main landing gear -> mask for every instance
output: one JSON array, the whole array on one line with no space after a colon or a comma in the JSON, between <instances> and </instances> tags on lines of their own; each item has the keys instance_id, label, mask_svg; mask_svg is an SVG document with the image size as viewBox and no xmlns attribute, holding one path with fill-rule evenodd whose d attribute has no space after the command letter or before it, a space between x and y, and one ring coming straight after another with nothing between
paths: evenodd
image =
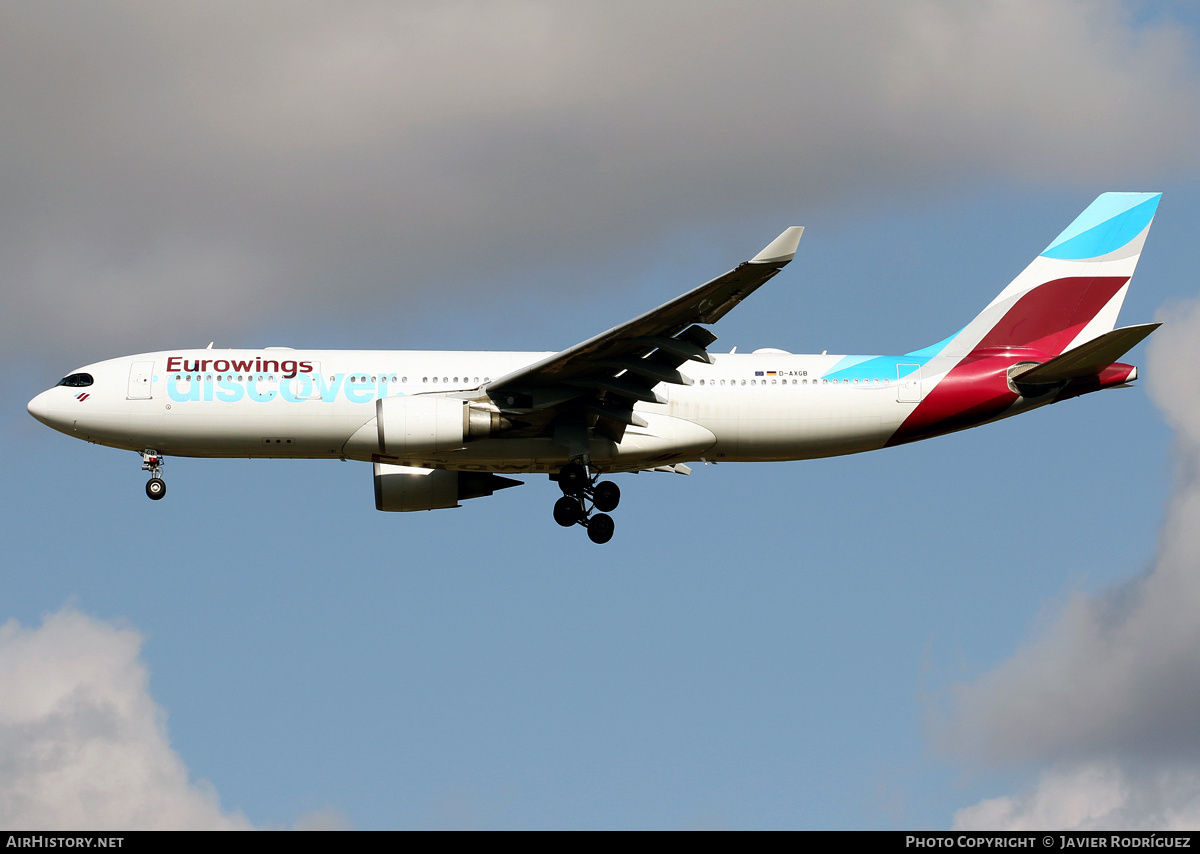
<instances>
[{"instance_id":1,"label":"main landing gear","mask_svg":"<svg viewBox=\"0 0 1200 854\"><path fill-rule=\"evenodd\" d=\"M558 477L558 483L564 494L554 505L553 514L555 521L564 528L579 524L586 528L589 539L598 544L606 543L612 538L615 526L613 520L608 514L618 506L620 499L620 491L617 485L610 481L597 482L601 474L591 475L587 466L580 462L571 462L561 468Z\"/></svg>"},{"instance_id":2,"label":"main landing gear","mask_svg":"<svg viewBox=\"0 0 1200 854\"><path fill-rule=\"evenodd\" d=\"M146 484L145 490L148 497L153 500L160 500L166 495L166 484L161 475L161 468L165 463L165 459L154 450L148 449L142 452L142 469L151 473L151 478Z\"/></svg>"}]
</instances>

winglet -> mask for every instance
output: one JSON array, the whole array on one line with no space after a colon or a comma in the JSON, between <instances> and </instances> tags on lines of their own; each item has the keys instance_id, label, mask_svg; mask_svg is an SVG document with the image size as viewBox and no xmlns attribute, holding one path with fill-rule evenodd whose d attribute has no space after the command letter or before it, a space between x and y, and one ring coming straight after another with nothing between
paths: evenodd
<instances>
[{"instance_id":1,"label":"winglet","mask_svg":"<svg viewBox=\"0 0 1200 854\"><path fill-rule=\"evenodd\" d=\"M762 264L784 264L790 261L794 256L805 227L793 226L787 229L759 253L751 259L749 263Z\"/></svg>"}]
</instances>

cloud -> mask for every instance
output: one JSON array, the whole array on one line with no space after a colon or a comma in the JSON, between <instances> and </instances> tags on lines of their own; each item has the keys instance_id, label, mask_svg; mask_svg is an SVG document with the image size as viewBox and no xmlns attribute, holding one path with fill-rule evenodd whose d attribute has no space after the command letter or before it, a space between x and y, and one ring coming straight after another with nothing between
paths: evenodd
<instances>
[{"instance_id":1,"label":"cloud","mask_svg":"<svg viewBox=\"0 0 1200 854\"><path fill-rule=\"evenodd\" d=\"M1067 182L1194 167L1198 89L1188 38L1168 20L1134 26L1120 3L1049 0L774 4L690 3L207 3L200 6L124 3L87 7L51 2L0 8L1 110L0 279L6 292L0 343L37 352L50 330L82 351L128 339L143 346L261 328L270 315L430 308L551 264L579 271L615 254L642 252L676 232L867 193L924 192L950 181L1010 179ZM547 275L541 288L561 288L559 277Z\"/></svg>"},{"instance_id":2,"label":"cloud","mask_svg":"<svg viewBox=\"0 0 1200 854\"><path fill-rule=\"evenodd\" d=\"M952 829L959 830L1145 830L1168 831L1193 830L1200 826L1200 773L1175 770L1163 770L1147 773L1130 773L1116 762L1089 762L1066 768L1055 768L1044 773L1032 789L1017 796L989 799L956 812Z\"/></svg>"},{"instance_id":3,"label":"cloud","mask_svg":"<svg viewBox=\"0 0 1200 854\"><path fill-rule=\"evenodd\" d=\"M1052 816L1055 820L1040 826L1117 827L1200 826L1200 624L1196 619L1200 588L1200 399L1178 390L1186 388L1200 353L1200 305L1200 301L1158 318L1167 323L1152 337L1148 353L1149 391L1176 433L1177 478L1153 563L1143 575L1098 595L1075 593L1047 630L990 673L953 690L951 716L942 722L940 737L959 757L990 763L1040 763L1051 767L1034 789L1018 796L985 801L957 815L962 825L1033 826Z\"/></svg>"},{"instance_id":4,"label":"cloud","mask_svg":"<svg viewBox=\"0 0 1200 854\"><path fill-rule=\"evenodd\" d=\"M1200 592L1200 404L1193 395L1179 394L1200 354L1200 308L1199 304L1177 312L1151 339L1148 354L1149 391L1176 432L1177 482L1152 566L1144 574L1100 595L1074 593L1045 635L1033 641L993 671L954 692L955 713L945 736L959 753L987 759L1072 761L1102 755L1151 759L1181 759L1200 764L1200 624L1195 618Z\"/></svg>"},{"instance_id":5,"label":"cloud","mask_svg":"<svg viewBox=\"0 0 1200 854\"><path fill-rule=\"evenodd\" d=\"M223 829L250 829L250 824L242 814L221 809L217 793L209 784L190 780L185 765L169 744L163 711L149 695L147 670L140 657L141 635L67 608L46 618L38 629L24 628L11 619L0 630L0 826L62 830Z\"/></svg>"}]
</instances>

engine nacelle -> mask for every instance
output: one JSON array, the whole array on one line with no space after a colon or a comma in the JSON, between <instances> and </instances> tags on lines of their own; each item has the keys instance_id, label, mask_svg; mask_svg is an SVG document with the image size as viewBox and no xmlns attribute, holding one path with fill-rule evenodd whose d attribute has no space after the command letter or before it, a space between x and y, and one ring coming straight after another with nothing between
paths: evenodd
<instances>
[{"instance_id":1,"label":"engine nacelle","mask_svg":"<svg viewBox=\"0 0 1200 854\"><path fill-rule=\"evenodd\" d=\"M489 473L467 472L420 468L374 463L374 483L376 510L405 512L459 507L459 501L491 495L497 490L519 485L523 482Z\"/></svg>"},{"instance_id":2,"label":"engine nacelle","mask_svg":"<svg viewBox=\"0 0 1200 854\"><path fill-rule=\"evenodd\" d=\"M403 456L426 453L437 453L461 449L466 441L490 437L501 430L508 422L493 408L459 399L425 395L383 397L376 402L376 418L380 451L387 456Z\"/></svg>"}]
</instances>

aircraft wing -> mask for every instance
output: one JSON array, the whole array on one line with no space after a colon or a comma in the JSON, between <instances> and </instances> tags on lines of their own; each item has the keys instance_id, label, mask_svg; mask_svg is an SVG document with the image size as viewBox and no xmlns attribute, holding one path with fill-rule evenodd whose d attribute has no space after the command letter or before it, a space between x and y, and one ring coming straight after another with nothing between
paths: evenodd
<instances>
[{"instance_id":1,"label":"aircraft wing","mask_svg":"<svg viewBox=\"0 0 1200 854\"><path fill-rule=\"evenodd\" d=\"M529 424L523 435L543 435L570 423L577 436L579 427L593 427L618 442L626 425L646 426L632 411L635 401L666 402L652 389L661 382L689 385L691 381L677 369L688 360L712 362L705 348L717 338L697 324L713 324L783 268L793 258L804 228L791 226L757 255L727 273L655 309L574 346L489 383L484 390L501 410Z\"/></svg>"}]
</instances>

